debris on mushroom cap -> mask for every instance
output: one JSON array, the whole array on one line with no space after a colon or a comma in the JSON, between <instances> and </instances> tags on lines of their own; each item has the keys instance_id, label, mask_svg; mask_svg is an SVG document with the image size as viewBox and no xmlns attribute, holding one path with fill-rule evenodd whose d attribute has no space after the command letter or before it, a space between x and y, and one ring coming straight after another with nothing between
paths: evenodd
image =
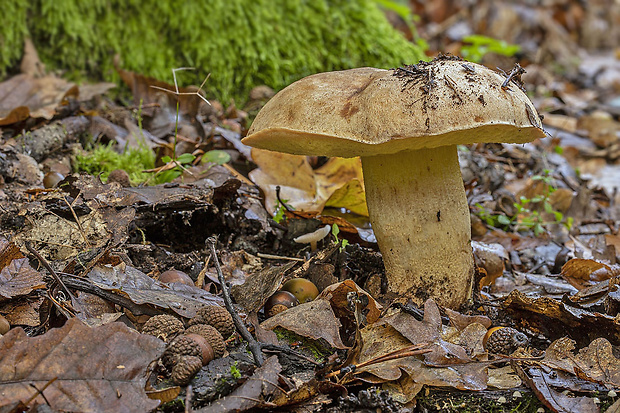
<instances>
[{"instance_id":1,"label":"debris on mushroom cap","mask_svg":"<svg viewBox=\"0 0 620 413\"><path fill-rule=\"evenodd\" d=\"M225 354L226 346L224 340L222 336L216 328L210 325L204 324L194 324L186 329L186 334L197 334L201 336L209 343L213 350L215 359L221 357Z\"/></svg>"},{"instance_id":2,"label":"debris on mushroom cap","mask_svg":"<svg viewBox=\"0 0 620 413\"><path fill-rule=\"evenodd\" d=\"M175 338L175 337L184 332L184 326L182 321L172 315L164 314L151 317L143 326L141 332L143 334L149 334L161 339L165 342L169 342Z\"/></svg>"},{"instance_id":3,"label":"debris on mushroom cap","mask_svg":"<svg viewBox=\"0 0 620 413\"><path fill-rule=\"evenodd\" d=\"M225 340L232 335L235 331L234 323L230 314L225 308L214 305L209 306L205 306L198 310L196 316L189 320L188 325L191 326L197 324L207 324L216 328Z\"/></svg>"},{"instance_id":4,"label":"debris on mushroom cap","mask_svg":"<svg viewBox=\"0 0 620 413\"><path fill-rule=\"evenodd\" d=\"M533 105L522 90L510 83L507 88L503 88L506 77L481 65L452 58L441 57L429 62L388 70L367 67L312 75L293 83L274 96L257 115L243 143L254 147L301 155L318 155L348 157L392 153L399 151L446 145L488 142L525 143L544 136L541 122Z\"/></svg>"},{"instance_id":5,"label":"debris on mushroom cap","mask_svg":"<svg viewBox=\"0 0 620 413\"><path fill-rule=\"evenodd\" d=\"M202 367L202 360L197 356L181 356L176 364L172 367L171 380L174 384L179 385L185 385L189 384L191 380Z\"/></svg>"},{"instance_id":6,"label":"debris on mushroom cap","mask_svg":"<svg viewBox=\"0 0 620 413\"><path fill-rule=\"evenodd\" d=\"M302 235L293 239L294 242L299 243L307 243L318 242L324 238L330 233L331 229L331 225L327 225L321 228L320 228L313 232Z\"/></svg>"}]
</instances>

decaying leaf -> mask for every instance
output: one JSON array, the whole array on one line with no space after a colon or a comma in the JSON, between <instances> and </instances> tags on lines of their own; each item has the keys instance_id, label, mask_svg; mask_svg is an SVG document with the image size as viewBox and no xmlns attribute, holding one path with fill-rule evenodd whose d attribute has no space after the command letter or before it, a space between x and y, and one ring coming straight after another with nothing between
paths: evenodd
<instances>
[{"instance_id":1,"label":"decaying leaf","mask_svg":"<svg viewBox=\"0 0 620 413\"><path fill-rule=\"evenodd\" d=\"M298 305L274 316L262 323L261 326L266 329L271 330L276 327L280 327L293 332L301 336L310 338L314 340L324 339L329 345L337 349L348 349L343 343L339 333L340 322L335 316L329 301L322 299L316 299L316 300Z\"/></svg>"},{"instance_id":2,"label":"decaying leaf","mask_svg":"<svg viewBox=\"0 0 620 413\"><path fill-rule=\"evenodd\" d=\"M601 384L605 384L616 388L620 388L620 358L616 357L608 340L602 338L598 338L592 341L588 347L582 349L576 354L574 354L575 346L575 342L567 338L563 338L555 341L550 345L546 352L543 364L553 368L562 370L575 375L582 379Z\"/></svg>"},{"instance_id":3,"label":"decaying leaf","mask_svg":"<svg viewBox=\"0 0 620 413\"><path fill-rule=\"evenodd\" d=\"M51 330L42 336L28 337L21 328L15 328L0 339L0 406L27 400L37 392L30 384L41 388L52 379L57 378L44 392L46 400L39 396L34 400L41 403L48 401L55 410L90 412L148 411L157 406L159 402L150 400L144 391L147 367L164 352L165 343L153 337L140 334L121 323L113 323L95 328L89 328L76 319L71 319L61 328Z\"/></svg>"},{"instance_id":4,"label":"decaying leaf","mask_svg":"<svg viewBox=\"0 0 620 413\"><path fill-rule=\"evenodd\" d=\"M598 407L591 398L585 397L574 397L558 391L548 384L553 373L552 371L547 372L539 368L523 368L516 366L518 374L521 378L532 390L543 404L554 412L566 413L570 412L599 413Z\"/></svg>"},{"instance_id":5,"label":"decaying leaf","mask_svg":"<svg viewBox=\"0 0 620 413\"><path fill-rule=\"evenodd\" d=\"M272 395L277 395L283 391L278 385L278 375L282 368L276 355L265 360L264 364L255 371L252 377L230 394L214 402L210 406L193 411L197 413L204 413L237 412L248 411L257 408L273 406L268 401Z\"/></svg>"},{"instance_id":6,"label":"decaying leaf","mask_svg":"<svg viewBox=\"0 0 620 413\"><path fill-rule=\"evenodd\" d=\"M138 270L123 263L112 267L96 265L87 276L94 284L103 289L113 291L125 295L137 304L150 304L163 309L168 309L183 317L189 318L193 317L198 309L206 305L223 305L222 299L201 289L179 283L166 284L155 280Z\"/></svg>"},{"instance_id":7,"label":"decaying leaf","mask_svg":"<svg viewBox=\"0 0 620 413\"><path fill-rule=\"evenodd\" d=\"M424 303L424 319L421 321L416 320L413 316L402 312L396 314L385 318L384 322L392 326L413 344L428 343L432 351L424 355L425 362L428 364L438 366L467 363L472 361L463 348L463 347L444 341L441 337L442 326L440 313L436 303L431 298Z\"/></svg>"}]
</instances>

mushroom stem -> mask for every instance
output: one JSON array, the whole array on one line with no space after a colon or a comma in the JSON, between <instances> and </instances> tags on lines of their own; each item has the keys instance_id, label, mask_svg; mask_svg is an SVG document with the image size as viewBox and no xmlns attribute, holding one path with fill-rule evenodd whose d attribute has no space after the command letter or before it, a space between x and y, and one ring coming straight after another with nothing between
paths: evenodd
<instances>
[{"instance_id":1,"label":"mushroom stem","mask_svg":"<svg viewBox=\"0 0 620 413\"><path fill-rule=\"evenodd\" d=\"M458 159L456 145L435 148L404 151L394 154L362 157L362 161L368 208L373 229L383 256L390 291L410 298L420 306L427 298L433 298L438 304L452 308L459 308L471 296L473 275L473 257L470 243L471 233L469 210L464 190Z\"/></svg>"}]
</instances>

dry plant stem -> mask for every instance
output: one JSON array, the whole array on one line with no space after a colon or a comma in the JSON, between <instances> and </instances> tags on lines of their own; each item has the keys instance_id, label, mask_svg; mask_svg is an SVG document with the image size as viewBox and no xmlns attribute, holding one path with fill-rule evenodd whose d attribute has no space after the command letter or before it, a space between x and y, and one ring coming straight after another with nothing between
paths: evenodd
<instances>
[{"instance_id":1,"label":"dry plant stem","mask_svg":"<svg viewBox=\"0 0 620 413\"><path fill-rule=\"evenodd\" d=\"M248 342L248 346L253 356L256 365L260 367L263 364L264 360L260 343L255 340L247 329L234 308L232 302L225 279L220 266L215 246L217 240L213 237L209 237L206 241L212 255L218 276L218 279L221 285L225 307L232 316L236 329L242 337L242 338Z\"/></svg>"},{"instance_id":2,"label":"dry plant stem","mask_svg":"<svg viewBox=\"0 0 620 413\"><path fill-rule=\"evenodd\" d=\"M438 304L452 308L457 308L472 296L473 258L470 242L471 235L469 211L458 161L456 145L428 149L422 149L362 158L366 195L371 222L384 260L390 290L402 296L411 297L418 306L428 298L434 298Z\"/></svg>"}]
</instances>

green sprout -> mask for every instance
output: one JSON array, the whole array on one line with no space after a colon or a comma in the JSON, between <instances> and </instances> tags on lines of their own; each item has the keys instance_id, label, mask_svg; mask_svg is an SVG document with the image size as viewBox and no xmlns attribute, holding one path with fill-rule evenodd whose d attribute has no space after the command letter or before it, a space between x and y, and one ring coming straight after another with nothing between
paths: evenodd
<instances>
[{"instance_id":1,"label":"green sprout","mask_svg":"<svg viewBox=\"0 0 620 413\"><path fill-rule=\"evenodd\" d=\"M480 204L476 204L478 217L489 226L507 230L511 228L515 231L524 230L532 230L537 237L547 232L546 226L553 224L562 224L569 230L572 226L574 221L572 217L566 217L561 212L554 209L551 203L550 198L551 194L557 190L554 180L550 174L549 170L545 169L542 175L536 175L531 178L535 181L540 181L545 184L543 193L532 198L520 197L519 201L513 204L516 210L515 214L511 217L504 214L489 211ZM545 214L538 211L537 205L542 206L542 210ZM547 220L547 217L552 217L552 220Z\"/></svg>"},{"instance_id":2,"label":"green sprout","mask_svg":"<svg viewBox=\"0 0 620 413\"><path fill-rule=\"evenodd\" d=\"M348 244L349 246L349 241L345 239L339 239L338 235L340 232L338 225L334 223L332 226L332 234L335 238L336 243L340 243L339 251L341 252L345 249Z\"/></svg>"},{"instance_id":3,"label":"green sprout","mask_svg":"<svg viewBox=\"0 0 620 413\"><path fill-rule=\"evenodd\" d=\"M520 46L508 43L502 40L495 39L487 36L474 34L476 35L472 35L466 36L462 39L465 44L461 47L461 55L468 60L475 62L481 62L484 56L489 53L493 53L505 56L512 57L521 50Z\"/></svg>"}]
</instances>

